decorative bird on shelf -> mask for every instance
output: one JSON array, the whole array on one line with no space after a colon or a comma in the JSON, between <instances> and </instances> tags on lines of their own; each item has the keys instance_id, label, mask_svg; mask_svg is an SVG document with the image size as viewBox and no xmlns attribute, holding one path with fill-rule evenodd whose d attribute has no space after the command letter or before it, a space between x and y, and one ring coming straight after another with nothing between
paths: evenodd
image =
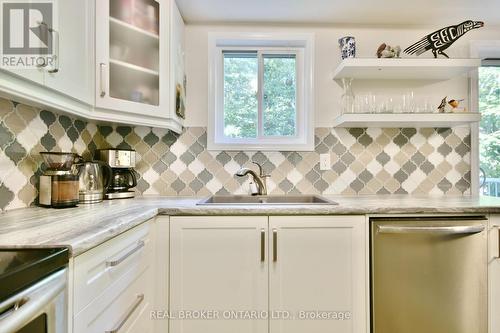
<instances>
[{"instance_id":1,"label":"decorative bird on shelf","mask_svg":"<svg viewBox=\"0 0 500 333\"><path fill-rule=\"evenodd\" d=\"M468 20L456 25L449 26L436 31L428 35L404 50L405 54L415 54L419 56L427 51L431 50L436 59L438 55L442 55L449 59L449 56L444 51L452 45L457 40L470 30L480 28L484 26L484 22Z\"/></svg>"},{"instance_id":2,"label":"decorative bird on shelf","mask_svg":"<svg viewBox=\"0 0 500 333\"><path fill-rule=\"evenodd\" d=\"M458 108L460 104L460 103L464 101L464 99L457 100L453 99L449 101L448 100L448 104L454 109Z\"/></svg>"}]
</instances>

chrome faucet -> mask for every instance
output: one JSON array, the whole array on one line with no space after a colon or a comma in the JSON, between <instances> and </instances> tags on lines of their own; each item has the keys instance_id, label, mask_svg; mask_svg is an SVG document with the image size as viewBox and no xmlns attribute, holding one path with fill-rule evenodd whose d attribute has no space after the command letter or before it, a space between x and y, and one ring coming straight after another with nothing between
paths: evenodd
<instances>
[{"instance_id":1,"label":"chrome faucet","mask_svg":"<svg viewBox=\"0 0 500 333\"><path fill-rule=\"evenodd\" d=\"M259 169L259 175L254 171L248 168L242 168L236 172L236 176L241 177L248 175L252 176L252 179L255 184L257 188L255 189L251 189L252 195L267 195L267 191L266 178L270 176L271 175L265 175L262 167L259 163L255 162L251 162L257 165Z\"/></svg>"}]
</instances>

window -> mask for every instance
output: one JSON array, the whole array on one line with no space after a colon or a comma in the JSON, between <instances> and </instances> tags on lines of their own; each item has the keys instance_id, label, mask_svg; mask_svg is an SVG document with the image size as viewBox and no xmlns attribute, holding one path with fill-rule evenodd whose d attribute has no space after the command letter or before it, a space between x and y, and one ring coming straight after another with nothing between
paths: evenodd
<instances>
[{"instance_id":1,"label":"window","mask_svg":"<svg viewBox=\"0 0 500 333\"><path fill-rule=\"evenodd\" d=\"M483 66L479 70L479 107L482 117L479 130L479 158L481 181L480 179L481 195L500 197L500 60L485 60Z\"/></svg>"},{"instance_id":2,"label":"window","mask_svg":"<svg viewBox=\"0 0 500 333\"><path fill-rule=\"evenodd\" d=\"M314 150L313 114L312 65L312 37L308 35L294 36L285 36L259 35L258 39L239 34L232 37L212 36L210 44L211 53L210 99L208 133L208 150Z\"/></svg>"}]
</instances>

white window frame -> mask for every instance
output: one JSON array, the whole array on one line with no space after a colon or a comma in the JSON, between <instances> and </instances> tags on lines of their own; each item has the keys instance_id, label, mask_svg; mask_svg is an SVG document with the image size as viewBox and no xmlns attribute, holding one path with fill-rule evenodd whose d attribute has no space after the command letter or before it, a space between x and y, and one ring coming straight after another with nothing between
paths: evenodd
<instances>
[{"instance_id":1,"label":"white window frame","mask_svg":"<svg viewBox=\"0 0 500 333\"><path fill-rule=\"evenodd\" d=\"M284 151L314 151L314 79L313 75L314 49L314 34L254 33L210 33L208 42L209 52L209 100L207 134L207 150ZM259 81L262 82L263 73L262 54L296 54L296 78L296 135L287 137L259 136L263 131L263 110L260 101L258 113L259 126L257 138L229 138L224 135L223 113L224 109L224 87L223 64L224 60L223 51L257 51L259 62ZM260 100L263 92L260 86L258 93Z\"/></svg>"},{"instance_id":2,"label":"white window frame","mask_svg":"<svg viewBox=\"0 0 500 333\"><path fill-rule=\"evenodd\" d=\"M479 177L480 169L479 142L479 123L475 123L470 125L471 137L471 196L480 196L480 191ZM470 42L470 57L479 59L492 58L500 58L500 40L479 40ZM476 70L470 74L469 81L469 91L471 104L469 109L479 111L479 84L478 71Z\"/></svg>"}]
</instances>

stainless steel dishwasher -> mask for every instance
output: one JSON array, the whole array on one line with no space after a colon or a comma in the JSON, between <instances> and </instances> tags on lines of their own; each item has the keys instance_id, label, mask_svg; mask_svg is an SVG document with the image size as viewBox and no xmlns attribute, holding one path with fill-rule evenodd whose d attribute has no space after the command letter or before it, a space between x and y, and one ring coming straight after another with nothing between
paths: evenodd
<instances>
[{"instance_id":1,"label":"stainless steel dishwasher","mask_svg":"<svg viewBox=\"0 0 500 333\"><path fill-rule=\"evenodd\" d=\"M371 289L372 333L487 333L487 219L483 216L454 216L454 217L396 218L371 218Z\"/></svg>"}]
</instances>

